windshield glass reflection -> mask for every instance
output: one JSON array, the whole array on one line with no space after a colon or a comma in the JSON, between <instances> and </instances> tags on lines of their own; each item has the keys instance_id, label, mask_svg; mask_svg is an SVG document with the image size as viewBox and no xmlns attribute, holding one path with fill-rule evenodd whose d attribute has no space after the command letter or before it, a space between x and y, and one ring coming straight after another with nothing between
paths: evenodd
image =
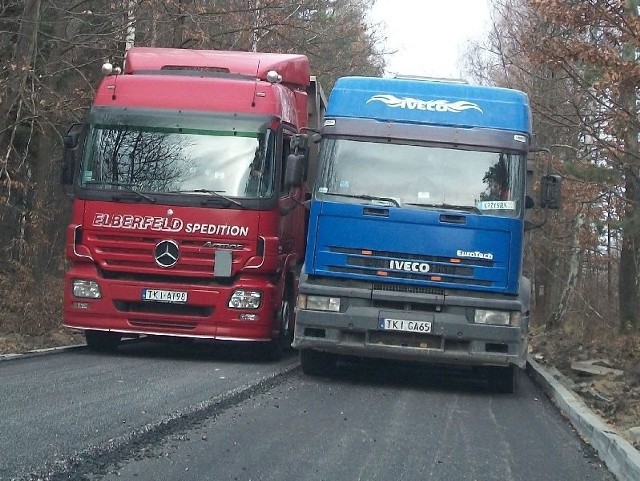
<instances>
[{"instance_id":1,"label":"windshield glass reflection","mask_svg":"<svg viewBox=\"0 0 640 481\"><path fill-rule=\"evenodd\" d=\"M520 216L524 194L525 156L503 152L493 152L462 150L450 148L380 143L341 139L325 138L322 145L320 174L316 184L315 194L317 198L334 199L339 195L346 202L363 202L422 208L439 208L510 217Z\"/></svg>"},{"instance_id":2,"label":"windshield glass reflection","mask_svg":"<svg viewBox=\"0 0 640 481\"><path fill-rule=\"evenodd\" d=\"M209 119L208 128L190 126L188 121L174 122L172 127L163 116L139 115L126 118L112 116L98 118L90 126L78 185L87 188L109 190L130 190L149 193L180 193L202 195L217 193L229 197L260 198L269 197L273 194L275 173L274 156L274 134L265 123L254 121L240 124L221 120L214 122Z\"/></svg>"}]
</instances>

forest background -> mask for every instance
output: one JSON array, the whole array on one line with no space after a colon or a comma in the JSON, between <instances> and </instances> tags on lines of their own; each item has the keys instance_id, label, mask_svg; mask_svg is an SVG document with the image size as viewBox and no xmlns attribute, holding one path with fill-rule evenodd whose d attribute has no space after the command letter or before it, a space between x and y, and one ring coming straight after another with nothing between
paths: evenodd
<instances>
[{"instance_id":1,"label":"forest background","mask_svg":"<svg viewBox=\"0 0 640 481\"><path fill-rule=\"evenodd\" d=\"M387 56L383 26L370 23L368 14L376 0L0 0L0 349L20 349L20 340L60 331L65 234L71 204L59 185L62 156L62 139L69 126L84 119L100 77L100 66L107 61L120 66L127 45L306 53L327 94L339 75L383 75ZM529 95L534 117L535 145L549 148L552 156L531 158L537 176L551 163L553 170L563 175L563 209L550 215L544 225L531 233L524 269L532 281L534 338L542 348L546 341L561 340L563 346L580 347L614 343L617 361L639 370L640 202L640 121L638 107L640 25L637 0L492 0L492 24L486 38L469 45L463 69L471 82L521 89Z\"/></svg>"}]
</instances>

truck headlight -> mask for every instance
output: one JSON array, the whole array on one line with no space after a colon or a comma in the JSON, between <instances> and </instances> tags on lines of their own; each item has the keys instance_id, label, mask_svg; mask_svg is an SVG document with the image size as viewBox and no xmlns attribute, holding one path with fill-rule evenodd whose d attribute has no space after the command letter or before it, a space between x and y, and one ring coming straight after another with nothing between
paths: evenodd
<instances>
[{"instance_id":1,"label":"truck headlight","mask_svg":"<svg viewBox=\"0 0 640 481\"><path fill-rule=\"evenodd\" d=\"M74 279L72 286L72 291L74 296L80 298L85 298L98 299L102 297L100 288L97 282L92 280Z\"/></svg>"},{"instance_id":2,"label":"truck headlight","mask_svg":"<svg viewBox=\"0 0 640 481\"><path fill-rule=\"evenodd\" d=\"M299 294L297 304L298 308L321 311L340 312L340 298L336 297L331 297L311 295Z\"/></svg>"},{"instance_id":3,"label":"truck headlight","mask_svg":"<svg viewBox=\"0 0 640 481\"><path fill-rule=\"evenodd\" d=\"M233 292L233 293L229 301L228 306L229 308L238 309L257 309L260 307L262 294L260 291L246 290L237 290Z\"/></svg>"},{"instance_id":4,"label":"truck headlight","mask_svg":"<svg viewBox=\"0 0 640 481\"><path fill-rule=\"evenodd\" d=\"M476 309L475 312L474 322L480 324L494 325L513 326L515 327L520 326L521 318L521 313L513 311L502 311L492 310Z\"/></svg>"}]
</instances>

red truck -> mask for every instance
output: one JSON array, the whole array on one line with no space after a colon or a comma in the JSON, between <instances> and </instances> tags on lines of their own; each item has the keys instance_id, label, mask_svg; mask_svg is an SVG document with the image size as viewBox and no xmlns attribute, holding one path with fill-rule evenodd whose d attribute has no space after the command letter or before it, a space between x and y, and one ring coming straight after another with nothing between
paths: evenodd
<instances>
[{"instance_id":1,"label":"red truck","mask_svg":"<svg viewBox=\"0 0 640 481\"><path fill-rule=\"evenodd\" d=\"M320 127L325 103L324 92L311 74L308 58L304 55L133 47L127 53L123 69L114 71L108 63L86 122L71 127L64 140L62 184L73 199L71 219L67 234L63 316L65 327L83 330L89 347L96 350L115 350L122 338L149 335L262 342L268 354L276 357L292 338L297 283L306 240L308 185L315 170L316 151L308 139L308 129Z\"/></svg>"}]
</instances>

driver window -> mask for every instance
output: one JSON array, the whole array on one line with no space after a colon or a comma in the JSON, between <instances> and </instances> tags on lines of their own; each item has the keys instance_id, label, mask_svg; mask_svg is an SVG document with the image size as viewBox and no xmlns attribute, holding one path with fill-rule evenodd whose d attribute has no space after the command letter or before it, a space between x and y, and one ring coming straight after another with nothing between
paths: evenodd
<instances>
[{"instance_id":1,"label":"driver window","mask_svg":"<svg viewBox=\"0 0 640 481\"><path fill-rule=\"evenodd\" d=\"M285 197L290 195L291 191L291 187L285 189L285 176L287 164L287 159L290 153L290 142L293 136L289 133L285 132L283 138L282 154L281 158L281 162L280 189L280 197Z\"/></svg>"}]
</instances>

